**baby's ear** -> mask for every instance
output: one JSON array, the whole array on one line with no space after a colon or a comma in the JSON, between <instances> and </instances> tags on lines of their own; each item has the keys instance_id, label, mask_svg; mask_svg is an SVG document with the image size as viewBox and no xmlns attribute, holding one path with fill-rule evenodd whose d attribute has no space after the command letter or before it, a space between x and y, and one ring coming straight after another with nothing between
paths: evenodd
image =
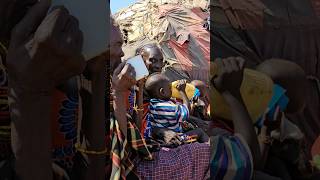
<instances>
[{"instance_id":1,"label":"baby's ear","mask_svg":"<svg viewBox=\"0 0 320 180\"><path fill-rule=\"evenodd\" d=\"M161 88L159 90L160 95L164 96L162 95L164 95L164 90L165 89Z\"/></svg>"}]
</instances>

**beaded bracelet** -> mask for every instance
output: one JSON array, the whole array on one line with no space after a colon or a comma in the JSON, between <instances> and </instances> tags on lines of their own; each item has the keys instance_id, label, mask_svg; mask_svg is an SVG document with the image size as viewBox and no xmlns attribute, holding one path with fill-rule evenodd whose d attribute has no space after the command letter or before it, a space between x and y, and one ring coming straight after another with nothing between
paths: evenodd
<instances>
[{"instance_id":1,"label":"beaded bracelet","mask_svg":"<svg viewBox=\"0 0 320 180\"><path fill-rule=\"evenodd\" d=\"M108 149L106 148L102 151L92 151L81 148L79 144L76 144L75 146L78 151L86 154L95 155L103 155L108 153Z\"/></svg>"}]
</instances>

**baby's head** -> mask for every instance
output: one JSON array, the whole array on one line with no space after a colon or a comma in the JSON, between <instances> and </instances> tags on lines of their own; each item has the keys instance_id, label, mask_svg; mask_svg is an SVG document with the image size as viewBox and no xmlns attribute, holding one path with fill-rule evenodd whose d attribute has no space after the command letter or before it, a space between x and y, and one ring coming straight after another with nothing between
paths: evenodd
<instances>
[{"instance_id":1,"label":"baby's head","mask_svg":"<svg viewBox=\"0 0 320 180\"><path fill-rule=\"evenodd\" d=\"M168 78L162 74L160 73L154 73L149 76L145 84L145 88L148 94L151 98L161 99L164 100L168 100L170 99L172 95L171 84Z\"/></svg>"},{"instance_id":2,"label":"baby's head","mask_svg":"<svg viewBox=\"0 0 320 180\"><path fill-rule=\"evenodd\" d=\"M279 59L270 59L265 61L256 67L256 70L266 74L271 77L274 82L280 85L288 91L286 93L290 100L286 112L291 113L299 112L303 110L306 104L305 97L306 89L305 91L306 81L306 76L304 70L297 64L290 61Z\"/></svg>"},{"instance_id":3,"label":"baby's head","mask_svg":"<svg viewBox=\"0 0 320 180\"><path fill-rule=\"evenodd\" d=\"M205 82L198 80L194 80L190 83L193 85L198 89L199 89L200 93L200 97L205 97L207 95L208 91L208 87Z\"/></svg>"}]
</instances>

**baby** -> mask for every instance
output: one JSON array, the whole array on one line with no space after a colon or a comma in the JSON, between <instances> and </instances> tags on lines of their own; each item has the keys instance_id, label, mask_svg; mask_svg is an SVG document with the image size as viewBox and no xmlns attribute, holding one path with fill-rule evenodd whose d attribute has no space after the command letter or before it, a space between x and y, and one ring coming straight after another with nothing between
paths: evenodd
<instances>
[{"instance_id":1,"label":"baby","mask_svg":"<svg viewBox=\"0 0 320 180\"><path fill-rule=\"evenodd\" d=\"M148 93L150 97L149 113L147 119L147 127L145 133L145 138L151 138L153 133L153 129L167 129L175 132L176 133L181 133L180 137L183 139L191 137L197 137L197 141L201 143L208 142L209 139L202 129L198 128L188 131L183 131L183 124L186 123L189 117L189 100L185 92L186 82L185 80L180 80L176 88L178 89L183 100L183 104L178 103L173 99L171 98L172 94L171 88L171 84L168 78L163 75L159 73L155 73L157 74L150 75L145 84L145 88Z\"/></svg>"}]
</instances>

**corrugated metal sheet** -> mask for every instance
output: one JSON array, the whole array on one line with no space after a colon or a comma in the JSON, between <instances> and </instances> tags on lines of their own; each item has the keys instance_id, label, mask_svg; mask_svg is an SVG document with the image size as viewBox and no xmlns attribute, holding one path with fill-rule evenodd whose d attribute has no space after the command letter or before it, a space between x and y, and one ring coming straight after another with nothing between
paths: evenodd
<instances>
[{"instance_id":1,"label":"corrugated metal sheet","mask_svg":"<svg viewBox=\"0 0 320 180\"><path fill-rule=\"evenodd\" d=\"M181 74L176 76L179 77L183 74L188 74L190 79L198 79L206 81L208 76L210 56L209 50L210 46L210 36L208 31L203 26L206 22L206 18L209 18L209 13L206 9L208 4L208 0L200 0L196 1L190 0L143 0L121 11L114 16L126 36L125 38L127 42L123 47L126 55L125 59L133 55L136 48L148 42L157 42L162 49L170 67L175 63L175 69Z\"/></svg>"}]
</instances>

